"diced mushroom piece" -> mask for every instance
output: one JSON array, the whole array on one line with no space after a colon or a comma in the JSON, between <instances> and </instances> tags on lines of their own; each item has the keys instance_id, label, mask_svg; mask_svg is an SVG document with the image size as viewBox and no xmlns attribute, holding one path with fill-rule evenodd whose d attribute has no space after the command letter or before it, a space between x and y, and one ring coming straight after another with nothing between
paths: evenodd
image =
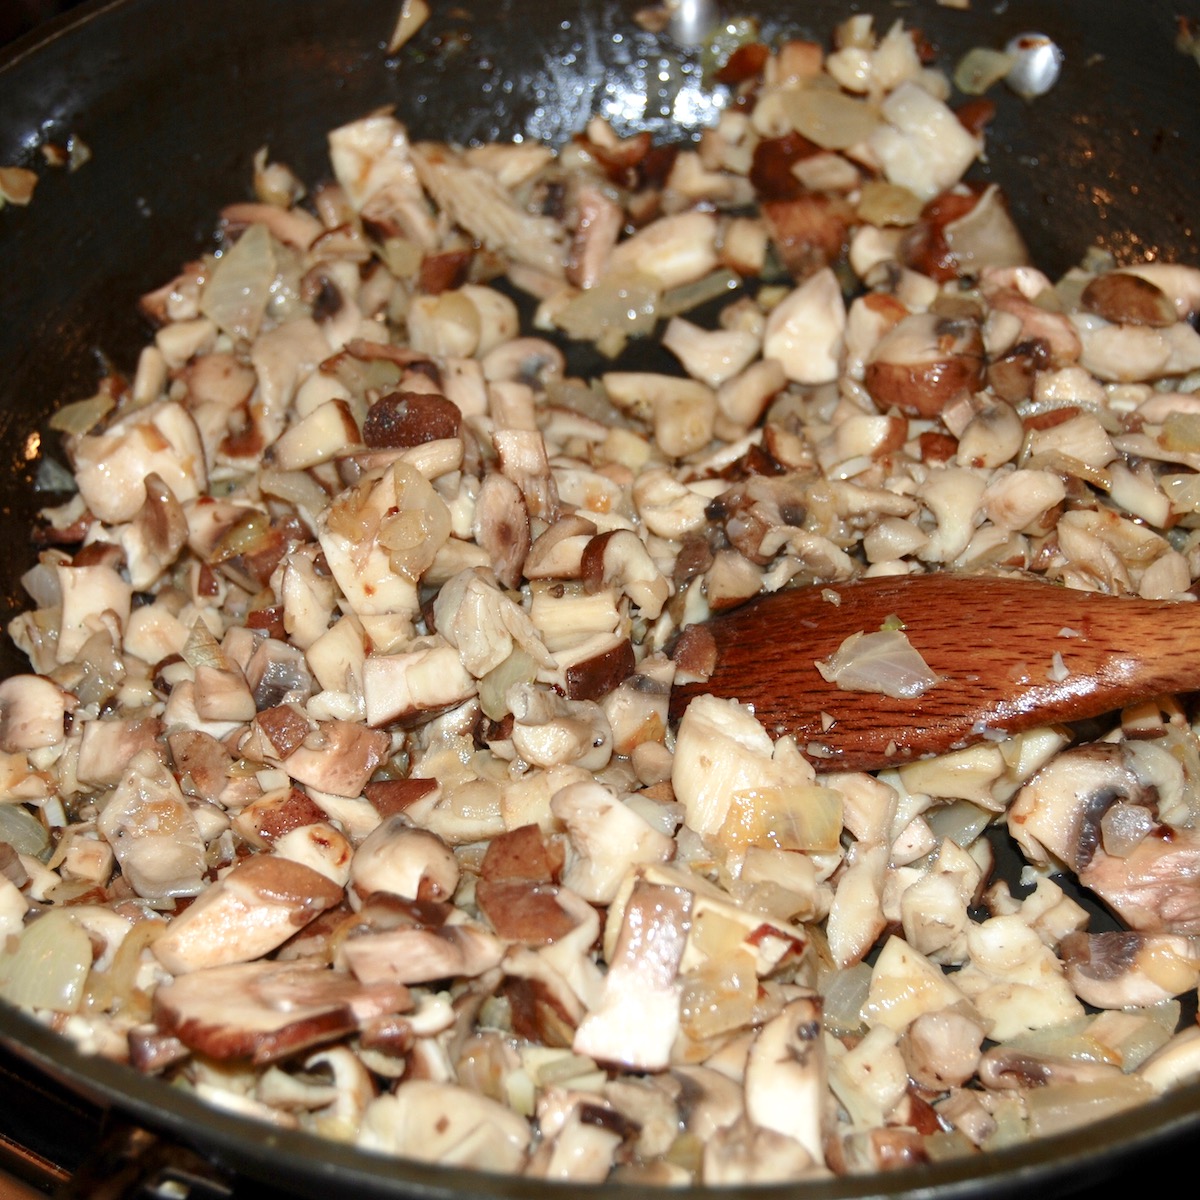
<instances>
[{"instance_id":1,"label":"diced mushroom piece","mask_svg":"<svg viewBox=\"0 0 1200 1200\"><path fill-rule=\"evenodd\" d=\"M1006 530L1035 532L1038 525L1049 517L1066 498L1066 489L1061 476L1054 472L1023 468L993 477L987 484L980 501L981 511L993 525Z\"/></svg>"},{"instance_id":2,"label":"diced mushroom piece","mask_svg":"<svg viewBox=\"0 0 1200 1200\"><path fill-rule=\"evenodd\" d=\"M713 436L716 413L716 399L711 387L698 381L647 372L608 372L601 377L604 388L615 405L652 425L656 442L664 454L674 458L686 456L705 447Z\"/></svg>"},{"instance_id":3,"label":"diced mushroom piece","mask_svg":"<svg viewBox=\"0 0 1200 1200\"><path fill-rule=\"evenodd\" d=\"M318 524L318 538L332 574L357 614L414 614L417 610L416 581L421 571L409 574L394 567L391 549L383 543L385 521L403 541L403 550L411 552L428 565L437 546L431 546L425 532L429 514L420 507L425 497L414 477L417 473L397 463L378 478L369 478L337 499L321 514ZM412 508L401 512L403 485L413 484ZM444 513L444 502L437 496L433 497ZM448 519L441 541L449 534Z\"/></svg>"},{"instance_id":4,"label":"diced mushroom piece","mask_svg":"<svg viewBox=\"0 0 1200 1200\"><path fill-rule=\"evenodd\" d=\"M909 414L928 417L937 416L953 401L978 391L984 383L984 353L979 323L969 319L951 319L930 312L909 314L881 338L865 364L864 384L882 411L894 406Z\"/></svg>"},{"instance_id":5,"label":"diced mushroom piece","mask_svg":"<svg viewBox=\"0 0 1200 1200\"><path fill-rule=\"evenodd\" d=\"M778 360L787 379L797 383L814 385L833 381L837 376L842 355L846 322L846 308L837 279L831 269L825 268L812 275L783 299L770 313L764 333L762 358Z\"/></svg>"},{"instance_id":6,"label":"diced mushroom piece","mask_svg":"<svg viewBox=\"0 0 1200 1200\"><path fill-rule=\"evenodd\" d=\"M994 917L967 930L969 961L953 978L958 989L968 996L982 1017L989 1022L989 1037L1001 1042L1023 1033L1082 1017L1085 1011L1069 986L1061 963L1036 933L1016 915Z\"/></svg>"},{"instance_id":7,"label":"diced mushroom piece","mask_svg":"<svg viewBox=\"0 0 1200 1200\"><path fill-rule=\"evenodd\" d=\"M1120 269L1125 273L1147 281L1163 292L1172 300L1179 320L1189 320L1200 308L1200 269L1184 264L1156 261L1131 264Z\"/></svg>"},{"instance_id":8,"label":"diced mushroom piece","mask_svg":"<svg viewBox=\"0 0 1200 1200\"><path fill-rule=\"evenodd\" d=\"M1015 458L1024 441L1025 431L1019 415L1012 406L1001 400L987 405L974 415L960 436L956 458L959 464L965 466L994 468Z\"/></svg>"},{"instance_id":9,"label":"diced mushroom piece","mask_svg":"<svg viewBox=\"0 0 1200 1200\"><path fill-rule=\"evenodd\" d=\"M1082 345L1080 364L1102 381L1130 383L1186 374L1200 365L1200 335L1186 322L1178 322L1162 329L1147 325L1113 324L1090 313L1075 313L1071 316Z\"/></svg>"},{"instance_id":10,"label":"diced mushroom piece","mask_svg":"<svg viewBox=\"0 0 1200 1200\"><path fill-rule=\"evenodd\" d=\"M782 1012L764 1025L755 1038L747 1058L745 1074L745 1097L747 1117L757 1125L784 1134L803 1145L815 1163L824 1163L823 1118L826 1073L820 1000L814 997L802 997L787 1004Z\"/></svg>"},{"instance_id":11,"label":"diced mushroom piece","mask_svg":"<svg viewBox=\"0 0 1200 1200\"><path fill-rule=\"evenodd\" d=\"M555 1089L543 1093L538 1102L537 1121L543 1140L527 1172L531 1177L567 1181L572 1185L603 1183L609 1176L626 1135L632 1132L622 1116L606 1103L601 1103L589 1093L575 1095Z\"/></svg>"},{"instance_id":12,"label":"diced mushroom piece","mask_svg":"<svg viewBox=\"0 0 1200 1200\"><path fill-rule=\"evenodd\" d=\"M264 962L235 963L194 971L156 988L153 1013L160 1030L197 1052L217 1060L247 1058L259 1066L350 1034L374 1017L409 1010L412 1006L406 987L393 984L364 985L345 973L306 962Z\"/></svg>"},{"instance_id":13,"label":"diced mushroom piece","mask_svg":"<svg viewBox=\"0 0 1200 1200\"><path fill-rule=\"evenodd\" d=\"M480 976L496 967L504 956L505 944L480 925L442 901L410 902L393 900L381 923L374 916L385 896L376 895L373 903L364 904L361 930L352 929L340 948L342 958L357 978L368 983L391 981L412 984Z\"/></svg>"},{"instance_id":14,"label":"diced mushroom piece","mask_svg":"<svg viewBox=\"0 0 1200 1200\"><path fill-rule=\"evenodd\" d=\"M143 749L133 756L113 793L106 800L97 821L97 830L112 847L126 880L138 895L150 899L198 895L204 888L204 876L207 870L204 841L194 817L173 776L153 749Z\"/></svg>"},{"instance_id":15,"label":"diced mushroom piece","mask_svg":"<svg viewBox=\"0 0 1200 1200\"><path fill-rule=\"evenodd\" d=\"M162 731L162 723L157 717L140 716L121 719L105 719L83 722L76 775L81 783L105 786L117 784L124 778L135 756L144 751L149 751L156 762L159 757L154 753L158 738Z\"/></svg>"},{"instance_id":16,"label":"diced mushroom piece","mask_svg":"<svg viewBox=\"0 0 1200 1200\"><path fill-rule=\"evenodd\" d=\"M64 739L69 696L56 684L42 675L17 674L0 681L0 750L11 753L40 749L60 744Z\"/></svg>"},{"instance_id":17,"label":"diced mushroom piece","mask_svg":"<svg viewBox=\"0 0 1200 1200\"><path fill-rule=\"evenodd\" d=\"M829 1068L830 1088L850 1117L853 1126L875 1128L883 1127L888 1119L898 1117L897 1107L908 1098L909 1081L903 1058L897 1046L897 1033L885 1026L877 1025L872 1027L862 1039L832 1061Z\"/></svg>"},{"instance_id":18,"label":"diced mushroom piece","mask_svg":"<svg viewBox=\"0 0 1200 1200\"><path fill-rule=\"evenodd\" d=\"M885 871L888 864L888 850L887 846L856 842L847 855L845 868L838 879L827 923L827 934L831 953L836 964L844 968L862 960L887 925L881 907Z\"/></svg>"},{"instance_id":19,"label":"diced mushroom piece","mask_svg":"<svg viewBox=\"0 0 1200 1200\"><path fill-rule=\"evenodd\" d=\"M577 198L578 218L572 242L567 272L568 280L577 287L586 289L595 285L606 270L611 251L620 236L625 219L622 208L594 184L586 184L580 187Z\"/></svg>"},{"instance_id":20,"label":"diced mushroom piece","mask_svg":"<svg viewBox=\"0 0 1200 1200\"><path fill-rule=\"evenodd\" d=\"M304 416L284 432L271 448L272 464L280 470L303 470L333 459L357 447L361 443L358 426L346 401L335 398L321 404Z\"/></svg>"},{"instance_id":21,"label":"diced mushroom piece","mask_svg":"<svg viewBox=\"0 0 1200 1200\"><path fill-rule=\"evenodd\" d=\"M816 1159L798 1140L741 1118L733 1124L716 1130L710 1138L704 1140L701 1171L704 1184L712 1187L776 1184L790 1183L807 1175L825 1175L820 1159Z\"/></svg>"},{"instance_id":22,"label":"diced mushroom piece","mask_svg":"<svg viewBox=\"0 0 1200 1200\"><path fill-rule=\"evenodd\" d=\"M540 534L531 546L524 570L526 579L578 579L582 572L582 554L591 540L598 533L597 524L577 514L566 514Z\"/></svg>"},{"instance_id":23,"label":"diced mushroom piece","mask_svg":"<svg viewBox=\"0 0 1200 1200\"><path fill-rule=\"evenodd\" d=\"M910 1076L919 1085L937 1091L964 1085L975 1073L978 1067L985 1030L982 1023L967 1013L949 1008L920 1014L901 1034L899 1046Z\"/></svg>"},{"instance_id":24,"label":"diced mushroom piece","mask_svg":"<svg viewBox=\"0 0 1200 1200\"><path fill-rule=\"evenodd\" d=\"M439 633L457 652L466 671L480 679L500 666L519 648L539 667L549 668L554 664L528 614L491 583L474 571L465 571L444 584L433 604L434 622Z\"/></svg>"},{"instance_id":25,"label":"diced mushroom piece","mask_svg":"<svg viewBox=\"0 0 1200 1200\"><path fill-rule=\"evenodd\" d=\"M297 648L277 638L267 636L258 643L245 668L246 681L254 697L256 707L259 711L283 704L303 704L315 689L304 654Z\"/></svg>"},{"instance_id":26,"label":"diced mushroom piece","mask_svg":"<svg viewBox=\"0 0 1200 1200\"><path fill-rule=\"evenodd\" d=\"M676 979L690 928L691 893L682 889L637 881L625 906L621 925L607 975L600 1007L588 1013L576 1032L573 1049L600 1062L619 1064L637 1071L659 1071L669 1065L672 1047L680 1027L680 985Z\"/></svg>"},{"instance_id":27,"label":"diced mushroom piece","mask_svg":"<svg viewBox=\"0 0 1200 1200\"><path fill-rule=\"evenodd\" d=\"M1081 307L1102 317L1109 322L1150 326L1160 328L1174 324L1179 319L1174 303L1159 287L1143 276L1118 270L1097 275L1084 288L1080 298Z\"/></svg>"},{"instance_id":28,"label":"diced mushroom piece","mask_svg":"<svg viewBox=\"0 0 1200 1200\"><path fill-rule=\"evenodd\" d=\"M320 723L287 758L283 764L289 775L298 782L334 795L348 797L359 797L368 779L385 760L390 748L390 737L382 731L367 729L353 722L334 720Z\"/></svg>"},{"instance_id":29,"label":"diced mushroom piece","mask_svg":"<svg viewBox=\"0 0 1200 1200\"><path fill-rule=\"evenodd\" d=\"M968 1003L951 976L945 974L927 959L907 945L902 938L892 936L886 941L872 969L868 996L863 1008L863 1017L871 1024L882 1024L899 1033L923 1014L936 1012L953 1007L965 1007Z\"/></svg>"},{"instance_id":30,"label":"diced mushroom piece","mask_svg":"<svg viewBox=\"0 0 1200 1200\"><path fill-rule=\"evenodd\" d=\"M181 504L200 496L208 481L203 447L194 420L180 404L165 400L139 409L111 423L103 433L84 435L72 441L70 451L78 485L90 511L101 520L114 524L133 520L147 500L146 480L155 475Z\"/></svg>"},{"instance_id":31,"label":"diced mushroom piece","mask_svg":"<svg viewBox=\"0 0 1200 1200\"><path fill-rule=\"evenodd\" d=\"M156 474L152 473L144 479L145 500L135 517L121 533L121 544L124 550L131 586L138 591L148 590L168 568L172 566L186 543L188 528L183 508L168 485Z\"/></svg>"},{"instance_id":32,"label":"diced mushroom piece","mask_svg":"<svg viewBox=\"0 0 1200 1200\"><path fill-rule=\"evenodd\" d=\"M330 157L334 172L349 201L368 223L382 228L387 236L402 236L429 250L435 249L438 240L435 222L413 166L406 129L391 114L381 112L335 129L329 134Z\"/></svg>"},{"instance_id":33,"label":"diced mushroom piece","mask_svg":"<svg viewBox=\"0 0 1200 1200\"><path fill-rule=\"evenodd\" d=\"M567 699L529 684L513 684L507 695L514 720L511 736L515 747L525 762L545 768L568 764L594 771L602 769L612 756L612 732L602 708L593 701Z\"/></svg>"},{"instance_id":34,"label":"diced mushroom piece","mask_svg":"<svg viewBox=\"0 0 1200 1200\"><path fill-rule=\"evenodd\" d=\"M343 897L342 888L314 869L287 859L261 853L246 859L206 889L188 908L174 918L166 931L153 944L153 953L168 970L177 975L207 968L251 961L271 952Z\"/></svg>"},{"instance_id":35,"label":"diced mushroom piece","mask_svg":"<svg viewBox=\"0 0 1200 1200\"><path fill-rule=\"evenodd\" d=\"M774 761L772 740L748 708L733 701L702 695L691 702L684 714L677 735L672 780L675 795L686 808L686 825L704 836L718 835L737 794L811 782L815 775L802 765Z\"/></svg>"},{"instance_id":36,"label":"diced mushroom piece","mask_svg":"<svg viewBox=\"0 0 1200 1200\"><path fill-rule=\"evenodd\" d=\"M1168 1043L1145 1060L1138 1069L1138 1075L1152 1085L1159 1093L1181 1083L1190 1082L1200 1076L1200 1027L1193 1025L1175 1034Z\"/></svg>"},{"instance_id":37,"label":"diced mushroom piece","mask_svg":"<svg viewBox=\"0 0 1200 1200\"><path fill-rule=\"evenodd\" d=\"M481 880L476 884L475 899L480 912L490 924L498 936L508 942L534 946L550 945L569 935L579 924L578 918L565 908L562 900L563 890L556 884L518 880ZM513 973L510 961L505 968Z\"/></svg>"},{"instance_id":38,"label":"diced mushroom piece","mask_svg":"<svg viewBox=\"0 0 1200 1200\"><path fill-rule=\"evenodd\" d=\"M367 723L376 727L395 722L418 723L456 706L477 693L477 681L464 667L457 649L439 640L433 644L396 654L369 654L363 664L362 681Z\"/></svg>"},{"instance_id":39,"label":"diced mushroom piece","mask_svg":"<svg viewBox=\"0 0 1200 1200\"><path fill-rule=\"evenodd\" d=\"M880 111L886 123L877 126L868 139L869 148L881 164L889 181L907 188L922 199L928 200L957 182L981 151L981 141L970 133L947 106L916 82L905 82L896 87L883 101Z\"/></svg>"},{"instance_id":40,"label":"diced mushroom piece","mask_svg":"<svg viewBox=\"0 0 1200 1200\"><path fill-rule=\"evenodd\" d=\"M194 702L197 715L204 721L231 722L242 722L251 720L256 714L255 701L241 672L235 669L200 664L194 670Z\"/></svg>"},{"instance_id":41,"label":"diced mushroom piece","mask_svg":"<svg viewBox=\"0 0 1200 1200\"><path fill-rule=\"evenodd\" d=\"M522 494L529 517L552 522L558 514L558 497L550 467L543 435L536 430L508 429L496 429L492 436L502 473L518 486Z\"/></svg>"},{"instance_id":42,"label":"diced mushroom piece","mask_svg":"<svg viewBox=\"0 0 1200 1200\"><path fill-rule=\"evenodd\" d=\"M1073 933L1062 939L1059 950L1066 966L1067 978L1078 997L1094 1007L1109 1009L1152 1006L1194 988L1200 975L1200 952L1194 938L1165 934L1147 934L1130 931L1111 931L1097 934Z\"/></svg>"},{"instance_id":43,"label":"diced mushroom piece","mask_svg":"<svg viewBox=\"0 0 1200 1200\"><path fill-rule=\"evenodd\" d=\"M132 604L132 587L110 563L101 561L90 564L57 566L56 571L61 597L58 634L55 650L58 663L67 664L75 661L96 631L98 621L102 621L104 613L111 613L121 628L129 620Z\"/></svg>"},{"instance_id":44,"label":"diced mushroom piece","mask_svg":"<svg viewBox=\"0 0 1200 1200\"><path fill-rule=\"evenodd\" d=\"M277 839L296 829L324 822L324 813L301 789L290 787L265 795L243 808L232 821L237 833L257 849L270 849Z\"/></svg>"},{"instance_id":45,"label":"diced mushroom piece","mask_svg":"<svg viewBox=\"0 0 1200 1200\"><path fill-rule=\"evenodd\" d=\"M275 839L272 848L276 855L312 869L324 876L339 888L344 888L348 883L354 850L349 839L336 827L327 821L322 820L283 832Z\"/></svg>"},{"instance_id":46,"label":"diced mushroom piece","mask_svg":"<svg viewBox=\"0 0 1200 1200\"><path fill-rule=\"evenodd\" d=\"M488 554L496 578L505 586L512 588L519 586L531 544L530 521L524 498L518 486L502 473L491 472L482 481L476 501L473 530L476 541Z\"/></svg>"},{"instance_id":47,"label":"diced mushroom piece","mask_svg":"<svg viewBox=\"0 0 1200 1200\"><path fill-rule=\"evenodd\" d=\"M527 1120L504 1104L458 1085L428 1080L406 1080L393 1093L379 1097L369 1105L357 1138L360 1148L447 1166L513 1173L522 1170L533 1134Z\"/></svg>"},{"instance_id":48,"label":"diced mushroom piece","mask_svg":"<svg viewBox=\"0 0 1200 1200\"><path fill-rule=\"evenodd\" d=\"M581 571L586 591L595 592L612 585L619 587L641 611L648 620L657 620L671 592L670 585L654 562L641 539L630 530L612 530L593 538L588 544L581 559Z\"/></svg>"},{"instance_id":49,"label":"diced mushroom piece","mask_svg":"<svg viewBox=\"0 0 1200 1200\"><path fill-rule=\"evenodd\" d=\"M1097 850L1086 867L1079 872L1080 883L1098 894L1131 928L1149 933L1167 933L1191 936L1200 934L1200 839L1192 829L1165 827L1145 836L1128 855L1121 856Z\"/></svg>"},{"instance_id":50,"label":"diced mushroom piece","mask_svg":"<svg viewBox=\"0 0 1200 1200\"><path fill-rule=\"evenodd\" d=\"M680 317L672 317L662 337L662 344L674 354L689 375L713 388L718 387L747 368L758 353L761 341L752 331L743 329L729 329L707 330Z\"/></svg>"},{"instance_id":51,"label":"diced mushroom piece","mask_svg":"<svg viewBox=\"0 0 1200 1200\"><path fill-rule=\"evenodd\" d=\"M918 492L923 505L934 517L937 527L916 553L925 562L951 562L966 550L977 523L977 513L985 488L985 479L981 474L969 468L948 468L931 473Z\"/></svg>"},{"instance_id":52,"label":"diced mushroom piece","mask_svg":"<svg viewBox=\"0 0 1200 1200\"><path fill-rule=\"evenodd\" d=\"M638 271L652 276L664 290L700 279L718 266L719 259L716 247L718 226L715 214L693 210L689 212L660 217L616 246L610 253L607 274Z\"/></svg>"},{"instance_id":53,"label":"diced mushroom piece","mask_svg":"<svg viewBox=\"0 0 1200 1200\"><path fill-rule=\"evenodd\" d=\"M350 871L349 899L357 907L363 899L379 891L413 900L446 900L452 897L458 884L460 873L459 865L451 849L436 835L414 827L402 814L396 814L384 820L356 850Z\"/></svg>"},{"instance_id":54,"label":"diced mushroom piece","mask_svg":"<svg viewBox=\"0 0 1200 1200\"><path fill-rule=\"evenodd\" d=\"M1156 793L1138 777L1124 745L1103 743L1073 748L1058 755L1023 786L1008 811L1008 827L1029 859L1045 863L1048 855L1079 873L1089 867L1101 844L1101 822L1106 812L1117 802L1145 807L1156 818Z\"/></svg>"},{"instance_id":55,"label":"diced mushroom piece","mask_svg":"<svg viewBox=\"0 0 1200 1200\"><path fill-rule=\"evenodd\" d=\"M587 901L608 905L616 896L620 884L630 866L650 862L665 862L674 856L675 844L672 838L656 830L632 809L598 783L578 783L559 790L551 800L551 811L566 827L574 853L563 876L563 882Z\"/></svg>"}]
</instances>

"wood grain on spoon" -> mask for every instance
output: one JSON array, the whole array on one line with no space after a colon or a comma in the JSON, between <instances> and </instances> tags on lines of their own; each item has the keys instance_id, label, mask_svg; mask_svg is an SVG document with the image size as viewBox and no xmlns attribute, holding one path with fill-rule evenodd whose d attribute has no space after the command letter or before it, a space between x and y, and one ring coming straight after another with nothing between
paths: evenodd
<instances>
[{"instance_id":1,"label":"wood grain on spoon","mask_svg":"<svg viewBox=\"0 0 1200 1200\"><path fill-rule=\"evenodd\" d=\"M707 622L718 646L716 668L707 682L678 685L671 698L672 717L679 717L692 697L706 693L751 704L762 725L774 736L792 733L809 759L828 769L876 769L967 745L995 732L1015 733L1043 724L1092 718L1147 698L1200 689L1200 604L1120 598L1068 589L1032 579L940 574L886 577L775 592ZM913 700L844 689L822 677L814 661L829 658L850 634L878 631L892 614L900 618L909 641L942 680Z\"/></svg>"}]
</instances>

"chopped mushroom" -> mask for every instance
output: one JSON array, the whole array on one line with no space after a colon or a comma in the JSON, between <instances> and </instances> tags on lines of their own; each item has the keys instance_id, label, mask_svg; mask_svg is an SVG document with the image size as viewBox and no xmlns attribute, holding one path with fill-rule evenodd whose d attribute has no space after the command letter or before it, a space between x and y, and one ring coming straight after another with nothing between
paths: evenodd
<instances>
[{"instance_id":1,"label":"chopped mushroom","mask_svg":"<svg viewBox=\"0 0 1200 1200\"><path fill-rule=\"evenodd\" d=\"M188 973L158 988L155 995L155 1017L162 1029L193 1050L215 1059L248 1058L256 1064L271 1062L345 1035L379 1015L404 1011L412 1005L406 988L387 984L362 985L346 974L308 963L276 963L265 961L216 966Z\"/></svg>"},{"instance_id":2,"label":"chopped mushroom","mask_svg":"<svg viewBox=\"0 0 1200 1200\"><path fill-rule=\"evenodd\" d=\"M52 416L78 490L39 517L29 605L8 627L32 668L0 685L0 993L86 1050L118 1058L224 1108L388 1154L565 1182L693 1187L860 1175L978 1153L1127 1109L1200 1074L1200 1038L1187 1025L1200 972L1200 735L1177 697L1148 698L1107 719L978 743L877 774L825 771L820 742L801 747L736 700L701 695L672 726L672 683L713 678L720 650L707 619L766 591L914 572L1026 573L1072 589L1184 600L1197 589L1200 498L1200 267L1089 259L1054 281L1030 264L999 185L961 179L984 150L985 102L951 109L951 84L911 28L852 14L825 46L738 29L714 76L733 96L693 147L662 146L596 118L564 145L436 145L383 109L329 133L333 180L310 190L260 149L249 196L222 209L215 245L142 301L154 329L129 380L113 374ZM868 630L828 667L899 649L916 659L903 636ZM402 10L391 47L422 55L425 3ZM1028 672L1067 679L1083 623ZM998 821L1016 838L1024 871L1000 876L991 838ZM1114 915L1109 933L1055 879L1065 870ZM885 692L937 686L914 660L916 685L882 671ZM875 656L853 686L882 682ZM40 483L67 484L48 457Z\"/></svg>"},{"instance_id":3,"label":"chopped mushroom","mask_svg":"<svg viewBox=\"0 0 1200 1200\"><path fill-rule=\"evenodd\" d=\"M169 925L169 929L154 942L153 951L161 963L174 974L251 961L273 950L342 898L342 889L314 869L280 857L259 854L242 862L210 887Z\"/></svg>"}]
</instances>

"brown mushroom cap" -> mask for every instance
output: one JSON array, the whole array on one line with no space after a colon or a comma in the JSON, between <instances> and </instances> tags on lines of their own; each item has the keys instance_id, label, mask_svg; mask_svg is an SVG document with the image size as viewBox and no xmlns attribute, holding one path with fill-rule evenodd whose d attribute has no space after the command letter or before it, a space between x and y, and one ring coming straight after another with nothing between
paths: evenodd
<instances>
[{"instance_id":1,"label":"brown mushroom cap","mask_svg":"<svg viewBox=\"0 0 1200 1200\"><path fill-rule=\"evenodd\" d=\"M350 1033L372 1018L408 1010L412 1005L407 987L387 982L364 985L346 973L312 963L268 961L227 965L193 972L158 987L154 997L154 1018L162 1033L173 1036L190 1049L216 1059L248 1058L256 1064L268 1063Z\"/></svg>"},{"instance_id":2,"label":"brown mushroom cap","mask_svg":"<svg viewBox=\"0 0 1200 1200\"><path fill-rule=\"evenodd\" d=\"M866 366L863 383L881 411L895 407L908 414L926 417L938 416L951 400L982 389L984 379L984 355L982 337L978 322L970 319L945 318L933 313L918 313L906 317L880 339Z\"/></svg>"}]
</instances>

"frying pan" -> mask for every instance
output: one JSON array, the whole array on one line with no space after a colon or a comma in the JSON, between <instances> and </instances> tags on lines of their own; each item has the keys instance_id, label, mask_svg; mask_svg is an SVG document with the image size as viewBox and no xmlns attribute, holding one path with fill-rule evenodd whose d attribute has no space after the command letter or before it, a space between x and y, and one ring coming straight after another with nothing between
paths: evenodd
<instances>
[{"instance_id":1,"label":"frying pan","mask_svg":"<svg viewBox=\"0 0 1200 1200\"><path fill-rule=\"evenodd\" d=\"M49 499L35 487L42 459L58 456L44 419L58 404L92 394L104 359L129 372L146 332L133 308L139 295L171 277L179 265L211 245L217 209L248 192L252 155L263 145L310 183L328 175L325 131L387 104L421 137L485 140L517 134L560 141L598 110L622 132L646 127L662 140L694 134L696 79L679 48L633 23L640 0L470 0L444 4L415 41L392 59L385 52L398 0L98 0L11 47L0 63L0 164L34 165L41 178L30 207L0 210L0 529L8 550L0 562L0 612L6 618L23 606L18 576L35 558L28 534L34 512ZM995 90L998 110L980 176L1001 181L1036 262L1053 275L1074 264L1092 245L1104 245L1122 261L1146 256L1200 262L1192 211L1200 174L1196 119L1200 66L1175 49L1176 5L974 0L967 11L932 4L855 3L885 27L898 16L922 29L947 65L972 45L999 46L1016 33L1037 29L1055 38L1067 57L1056 89L1031 104ZM312 1197L563 1198L581 1189L387 1160L222 1113L116 1064L79 1055L66 1042L21 1014L0 1005L0 1038L29 1062L116 1111L190 1144L225 1166ZM906 1170L892 1175L754 1190L766 1200L905 1194L939 1200L1014 1194L1029 1188L1061 1195L1154 1158L1159 1166L1200 1132L1200 1087L1194 1085L1114 1120L987 1157ZM725 15L759 14L767 32L827 37L851 7L847 0L745 0ZM44 165L38 146L73 134L90 147L92 159L74 173ZM0 648L0 671L28 669L8 644Z\"/></svg>"}]
</instances>

